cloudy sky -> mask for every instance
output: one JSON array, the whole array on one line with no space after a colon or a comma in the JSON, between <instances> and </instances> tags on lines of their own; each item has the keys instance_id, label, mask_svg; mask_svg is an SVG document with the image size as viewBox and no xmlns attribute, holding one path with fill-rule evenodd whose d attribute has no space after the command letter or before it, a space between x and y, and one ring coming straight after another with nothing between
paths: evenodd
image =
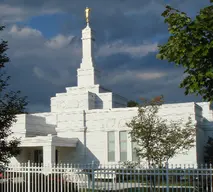
<instances>
[{"instance_id":1,"label":"cloudy sky","mask_svg":"<svg viewBox=\"0 0 213 192\"><path fill-rule=\"evenodd\" d=\"M183 77L183 70L163 61L156 60L157 45L166 42L168 37L167 27L164 23L161 14L163 12L165 3L168 3L174 7L186 12L193 17L203 7L209 4L209 0L35 0L0 0L0 24L7 27L0 35L2 39L8 40L9 48L8 52L11 62L7 67L8 73L12 76L11 83L12 88L22 91L22 94L28 96L30 112L49 111L50 97L55 95L58 92L64 92L66 87L75 86L77 82L76 73L76 69L80 66L81 58L81 30L85 27L84 14L85 7L88 6L92 8L91 19L91 26L96 32L96 49L95 56L96 64L101 70L104 77L105 86L122 95L129 99L137 100L140 97L150 98L163 93L166 103L177 102L199 101L200 98L193 96L184 96L184 90L177 87Z\"/></svg>"}]
</instances>

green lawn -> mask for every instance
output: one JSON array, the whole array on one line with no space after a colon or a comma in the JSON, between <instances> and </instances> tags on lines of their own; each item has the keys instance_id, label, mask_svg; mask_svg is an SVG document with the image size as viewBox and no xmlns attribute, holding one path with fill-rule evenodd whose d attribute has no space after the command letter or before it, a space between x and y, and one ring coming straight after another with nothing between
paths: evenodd
<instances>
[{"instance_id":1,"label":"green lawn","mask_svg":"<svg viewBox=\"0 0 213 192\"><path fill-rule=\"evenodd\" d=\"M185 181L180 182L176 181L169 181L169 186L182 186L184 187L191 186L191 187L195 185L195 182L186 181L184 182ZM128 181L128 183L132 183L134 186L134 183L141 183L141 185L150 185L150 182L142 182L138 181L140 182L134 181ZM162 182L156 181L155 184L157 186L166 186L167 184L166 182Z\"/></svg>"},{"instance_id":2,"label":"green lawn","mask_svg":"<svg viewBox=\"0 0 213 192\"><path fill-rule=\"evenodd\" d=\"M166 192L166 188L159 188L151 190L150 188L143 187L141 188L132 188L116 190L111 190L114 192L120 192L118 191L123 192ZM194 190L191 188L186 189L184 188L170 188L170 190L168 191L173 192L191 192ZM97 189L99 190L94 190L94 192L100 192L109 191L107 190L103 190ZM93 191L88 189L88 190L86 191L91 192Z\"/></svg>"}]
</instances>

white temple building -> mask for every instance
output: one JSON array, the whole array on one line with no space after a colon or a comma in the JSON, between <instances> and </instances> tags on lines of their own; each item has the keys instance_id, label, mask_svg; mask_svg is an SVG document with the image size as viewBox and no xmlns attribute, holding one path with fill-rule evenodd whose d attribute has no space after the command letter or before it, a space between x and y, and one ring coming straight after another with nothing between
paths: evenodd
<instances>
[{"instance_id":1,"label":"white temple building","mask_svg":"<svg viewBox=\"0 0 213 192\"><path fill-rule=\"evenodd\" d=\"M108 90L103 87L100 82L100 73L93 60L93 51L94 33L88 24L82 31L82 62L77 70L77 86L66 88L66 92L57 94L51 98L51 112L30 114L22 114L17 116L17 122L11 127L15 137L21 137L21 144L20 146L22 150L20 155L11 159L11 163L25 163L29 161L36 163L90 163L93 161L103 164L116 163L122 161L136 161L137 159L134 147L128 133L129 129L126 125L137 113L137 107L127 108L127 99ZM208 136L213 134L211 123L213 119L212 112L210 109L210 104L206 102L200 103L188 102L190 103L164 104L160 111L160 115L167 119L175 120L180 119L187 120L190 115L197 130L196 142L196 146L189 151L187 155L179 155L170 161L171 163L184 164L193 164L203 161L203 147Z\"/></svg>"}]
</instances>

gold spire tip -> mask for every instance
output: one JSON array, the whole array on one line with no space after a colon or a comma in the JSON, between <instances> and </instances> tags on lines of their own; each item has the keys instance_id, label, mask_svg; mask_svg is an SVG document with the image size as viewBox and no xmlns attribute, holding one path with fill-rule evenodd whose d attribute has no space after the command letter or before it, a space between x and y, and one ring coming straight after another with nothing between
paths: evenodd
<instances>
[{"instance_id":1,"label":"gold spire tip","mask_svg":"<svg viewBox=\"0 0 213 192\"><path fill-rule=\"evenodd\" d=\"M86 7L85 11L85 15L86 23L89 24L89 17L91 9L91 8Z\"/></svg>"}]
</instances>

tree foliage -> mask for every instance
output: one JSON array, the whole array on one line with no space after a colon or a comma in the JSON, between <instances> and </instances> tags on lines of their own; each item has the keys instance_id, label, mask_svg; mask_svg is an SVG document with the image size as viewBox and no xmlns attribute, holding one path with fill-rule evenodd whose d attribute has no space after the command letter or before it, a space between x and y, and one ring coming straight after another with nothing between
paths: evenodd
<instances>
[{"instance_id":1,"label":"tree foliage","mask_svg":"<svg viewBox=\"0 0 213 192\"><path fill-rule=\"evenodd\" d=\"M165 18L164 22L168 24L168 30L171 35L170 36L167 43L163 45L159 46L159 54L157 55L157 59L166 60L169 62L174 63L178 66L182 66L185 70L184 72L186 76L183 80L180 85L181 88L185 88L185 95L194 94L202 96L204 100L209 101L213 101L213 5L204 8L197 14L195 18L191 18L185 13L173 8L169 6L166 6L166 10L161 14Z\"/></svg>"},{"instance_id":2,"label":"tree foliage","mask_svg":"<svg viewBox=\"0 0 213 192\"><path fill-rule=\"evenodd\" d=\"M173 157L177 154L183 154L187 152L190 148L194 146L195 142L195 138L196 130L192 123L191 118L184 124L182 119L175 121L169 121L159 116L159 110L163 102L163 98L164 97L160 96L150 100L143 99L143 104L139 106L138 111L138 115L133 118L127 125L127 126L131 128L130 134L132 141L137 143L136 152L139 158L147 161L149 166L153 164L161 164L165 162Z\"/></svg>"},{"instance_id":3,"label":"tree foliage","mask_svg":"<svg viewBox=\"0 0 213 192\"><path fill-rule=\"evenodd\" d=\"M9 163L9 158L10 158L17 155L20 151L18 147L20 141L18 138L14 138L12 134L11 127L14 122L16 122L16 115L19 113L23 113L27 104L26 99L25 97L20 96L20 91L15 91L9 90L9 86L8 82L10 78L10 77L6 75L5 66L5 64L9 63L9 59L6 53L6 52L8 48L7 42L3 40L1 40L0 45L0 166L1 168L5 165ZM4 30L4 26L0 27L0 31Z\"/></svg>"},{"instance_id":4,"label":"tree foliage","mask_svg":"<svg viewBox=\"0 0 213 192\"><path fill-rule=\"evenodd\" d=\"M127 107L137 107L138 105L139 104L135 101L131 100L127 102Z\"/></svg>"}]
</instances>

